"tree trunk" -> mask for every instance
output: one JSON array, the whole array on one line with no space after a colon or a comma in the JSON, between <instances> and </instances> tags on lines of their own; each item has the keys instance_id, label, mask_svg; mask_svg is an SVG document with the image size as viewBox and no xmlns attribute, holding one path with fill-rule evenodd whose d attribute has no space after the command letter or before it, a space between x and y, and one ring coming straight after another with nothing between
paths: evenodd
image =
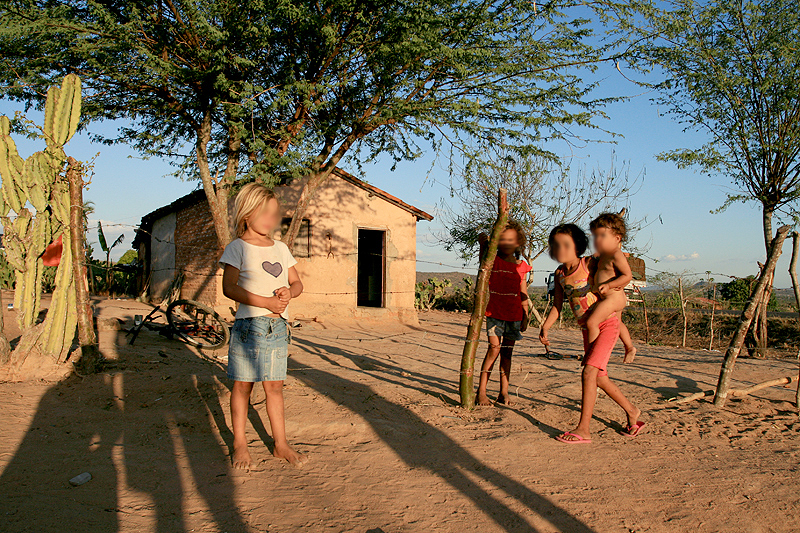
<instances>
[{"instance_id":1,"label":"tree trunk","mask_svg":"<svg viewBox=\"0 0 800 533\"><path fill-rule=\"evenodd\" d=\"M322 170L309 175L304 184L297 202L295 206L290 225L286 235L282 235L281 239L291 251L299 233L303 218L314 195L321 185L329 178L332 171Z\"/></svg>"},{"instance_id":2,"label":"tree trunk","mask_svg":"<svg viewBox=\"0 0 800 533\"><path fill-rule=\"evenodd\" d=\"M679 293L681 309L683 321L683 326L682 347L686 347L687 327L688 323L687 319L686 308L686 301L684 297L683 287L682 282L682 278L679 278Z\"/></svg>"},{"instance_id":3,"label":"tree trunk","mask_svg":"<svg viewBox=\"0 0 800 533\"><path fill-rule=\"evenodd\" d=\"M764 292L774 270L778 259L781 253L781 248L789 230L789 226L784 226L779 229L775 238L772 242L765 267L744 309L735 332L731 339L722 364L714 401L715 406L723 407L727 398L735 362L740 352L746 334L752 322L758 303L763 297Z\"/></svg>"},{"instance_id":4,"label":"tree trunk","mask_svg":"<svg viewBox=\"0 0 800 533\"><path fill-rule=\"evenodd\" d=\"M796 268L798 259L798 255L800 255L800 234L796 231L792 233L793 247L792 255L789 267L789 272L792 282L797 310L800 316L800 285L798 285L797 270ZM800 367L798 373L798 384L795 401L797 409L800 409ZM798 361L800 364L800 348L798 351Z\"/></svg>"},{"instance_id":5,"label":"tree trunk","mask_svg":"<svg viewBox=\"0 0 800 533\"><path fill-rule=\"evenodd\" d=\"M468 409L474 408L475 402L474 379L474 364L488 300L489 281L496 256L499 239L508 221L508 213L507 190L500 188L498 194L498 216L495 222L486 253L482 259L476 285L473 309L462 354L459 387L461 406Z\"/></svg>"},{"instance_id":6,"label":"tree trunk","mask_svg":"<svg viewBox=\"0 0 800 533\"><path fill-rule=\"evenodd\" d=\"M767 279L768 283L763 294L757 322L756 352L759 357L766 357L768 341L768 324L767 319L768 305L771 298L773 289L772 284L773 279ZM772 240L772 221L774 212L773 208L764 207L762 216L765 250L768 255L770 251L770 244Z\"/></svg>"},{"instance_id":7,"label":"tree trunk","mask_svg":"<svg viewBox=\"0 0 800 533\"><path fill-rule=\"evenodd\" d=\"M97 372L101 362L101 358L93 325L93 312L87 288L87 272L85 264L85 258L82 205L84 205L82 196L83 180L77 162L74 158L68 157L69 166L67 173L71 206L70 213L70 238L72 242L71 250L73 259L72 266L76 293L78 334L81 351L81 357L76 366L83 374Z\"/></svg>"},{"instance_id":8,"label":"tree trunk","mask_svg":"<svg viewBox=\"0 0 800 533\"><path fill-rule=\"evenodd\" d=\"M212 218L219 246L223 248L231 241L228 213L228 184L219 182L216 178L212 177L209 165L207 152L208 144L211 140L211 127L212 123L210 111L206 111L199 128L196 133L197 137L195 149L197 166ZM229 153L229 162L226 175L231 166L230 159L234 155Z\"/></svg>"}]
</instances>

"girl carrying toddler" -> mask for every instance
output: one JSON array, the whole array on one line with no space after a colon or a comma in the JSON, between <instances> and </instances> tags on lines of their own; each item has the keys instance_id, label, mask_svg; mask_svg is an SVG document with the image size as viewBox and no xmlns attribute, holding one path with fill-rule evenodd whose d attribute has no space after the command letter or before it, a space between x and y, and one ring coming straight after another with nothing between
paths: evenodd
<instances>
[{"instance_id":1,"label":"girl carrying toddler","mask_svg":"<svg viewBox=\"0 0 800 533\"><path fill-rule=\"evenodd\" d=\"M610 379L606 368L620 332L619 301L614 299L599 306L603 295L616 290L616 285L624 281L625 276L617 273L614 267L616 255L612 246L598 238L607 229L605 221L591 223L600 257L596 259L584 257L588 244L588 238L581 228L574 224L563 224L554 228L549 235L550 256L561 264L556 271L555 296L553 306L541 328L539 338L543 345L549 345L548 331L558 318L565 300L582 326L585 354L583 359L581 416L577 427L560 435L555 439L568 444L586 444L592 442L589 428L599 387L626 412L627 422L622 433L632 436L636 436L645 424L638 419L642 412L630 402ZM598 297L595 277L608 285ZM596 337L591 341L588 326L589 319L597 329ZM618 246L620 241L612 240Z\"/></svg>"}]
</instances>

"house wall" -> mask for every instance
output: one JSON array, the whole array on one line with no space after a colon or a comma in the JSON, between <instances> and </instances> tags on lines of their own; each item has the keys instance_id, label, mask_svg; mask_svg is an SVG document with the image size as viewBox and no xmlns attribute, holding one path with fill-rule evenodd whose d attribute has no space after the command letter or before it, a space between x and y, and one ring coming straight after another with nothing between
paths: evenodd
<instances>
[{"instance_id":1,"label":"house wall","mask_svg":"<svg viewBox=\"0 0 800 533\"><path fill-rule=\"evenodd\" d=\"M176 252L174 236L176 227L176 214L172 213L155 221L152 228L150 259L150 267L152 274L150 281L150 295L156 299L163 298L175 276Z\"/></svg>"},{"instance_id":2,"label":"house wall","mask_svg":"<svg viewBox=\"0 0 800 533\"><path fill-rule=\"evenodd\" d=\"M218 245L212 217L207 203L204 201L197 204L180 209L176 215L175 243L176 247L175 256L175 265L177 270L184 273L184 279L181 291L181 297L195 300L211 305L216 305L218 301L218 282L217 277L221 278L221 272L217 262L223 251Z\"/></svg>"},{"instance_id":3,"label":"house wall","mask_svg":"<svg viewBox=\"0 0 800 533\"><path fill-rule=\"evenodd\" d=\"M295 316L313 317L317 316L367 318L394 317L404 322L417 323L417 316L414 307L414 287L416 280L416 219L411 213L336 177L332 177L316 192L307 212L304 216L310 220L311 246L311 258L298 258L297 270L305 286L304 294L290 304L290 312ZM385 230L386 237L385 308L357 307L357 241L359 228ZM276 193L287 208L296 204L303 182L298 180L292 184L277 188ZM284 216L292 216L292 209L285 209Z\"/></svg>"},{"instance_id":4,"label":"house wall","mask_svg":"<svg viewBox=\"0 0 800 533\"><path fill-rule=\"evenodd\" d=\"M290 315L299 318L325 317L330 318L391 318L410 323L418 323L414 305L414 287L416 280L416 218L410 213L341 179L332 176L316 193L305 216L310 220L311 258L298 258L297 270L305 286L304 293L290 304ZM222 271L217 262L223 251L216 246L216 236L207 203L201 202L171 214L175 243L171 250L173 267L185 274L181 296L213 305L224 316L230 316L236 304L222 295ZM386 230L385 308L357 307L357 241L359 228ZM299 180L288 186L277 187L276 193L284 207L284 216L292 216L292 210L285 208L295 205L303 183ZM154 240L152 252L153 264L162 258ZM174 276L174 270L169 276L165 275L164 292ZM233 227L233 198L228 208ZM165 219L159 219L154 225L166 224Z\"/></svg>"}]
</instances>

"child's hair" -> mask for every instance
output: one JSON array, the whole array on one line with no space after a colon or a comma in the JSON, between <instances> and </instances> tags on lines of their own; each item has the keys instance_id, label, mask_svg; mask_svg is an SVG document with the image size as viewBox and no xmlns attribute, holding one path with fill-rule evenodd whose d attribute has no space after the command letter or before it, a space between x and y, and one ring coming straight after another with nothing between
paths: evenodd
<instances>
[{"instance_id":1,"label":"child's hair","mask_svg":"<svg viewBox=\"0 0 800 533\"><path fill-rule=\"evenodd\" d=\"M559 234L569 235L575 243L576 256L581 257L587 250L589 241L585 232L578 226L572 223L565 223L557 226L552 229L548 238L549 252L549 256L553 259L555 259L554 252L555 236Z\"/></svg>"},{"instance_id":2,"label":"child's hair","mask_svg":"<svg viewBox=\"0 0 800 533\"><path fill-rule=\"evenodd\" d=\"M590 230L593 231L600 228L606 228L621 238L619 239L624 242L627 237L627 231L626 224L623 217L616 213L603 213L593 220L590 224Z\"/></svg>"},{"instance_id":3,"label":"child's hair","mask_svg":"<svg viewBox=\"0 0 800 533\"><path fill-rule=\"evenodd\" d=\"M272 199L277 199L272 189L270 189L262 184L253 182L246 185L239 191L235 199L235 218L236 236L241 237L247 229L247 219L252 216L268 202Z\"/></svg>"},{"instance_id":4,"label":"child's hair","mask_svg":"<svg viewBox=\"0 0 800 533\"><path fill-rule=\"evenodd\" d=\"M525 248L527 241L527 237L523 228L520 223L514 220L508 220L504 230L515 230L517 234L518 246L514 253L515 256L518 260Z\"/></svg>"}]
</instances>

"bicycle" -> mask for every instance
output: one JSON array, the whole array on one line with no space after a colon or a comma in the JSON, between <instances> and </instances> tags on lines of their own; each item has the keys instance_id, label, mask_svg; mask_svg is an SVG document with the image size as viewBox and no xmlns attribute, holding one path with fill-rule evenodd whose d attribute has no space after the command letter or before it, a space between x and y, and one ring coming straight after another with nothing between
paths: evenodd
<instances>
[{"instance_id":1,"label":"bicycle","mask_svg":"<svg viewBox=\"0 0 800 533\"><path fill-rule=\"evenodd\" d=\"M136 314L134 321L134 327L127 332L131 337L127 344L133 345L140 331L144 327L151 331L155 331L171 340L176 336L188 344L200 348L221 348L229 342L230 334L228 326L212 308L194 300L178 299L169 304L165 314L162 310L163 303L158 305L144 318ZM166 315L167 324L156 323L154 317L159 312Z\"/></svg>"}]
</instances>

